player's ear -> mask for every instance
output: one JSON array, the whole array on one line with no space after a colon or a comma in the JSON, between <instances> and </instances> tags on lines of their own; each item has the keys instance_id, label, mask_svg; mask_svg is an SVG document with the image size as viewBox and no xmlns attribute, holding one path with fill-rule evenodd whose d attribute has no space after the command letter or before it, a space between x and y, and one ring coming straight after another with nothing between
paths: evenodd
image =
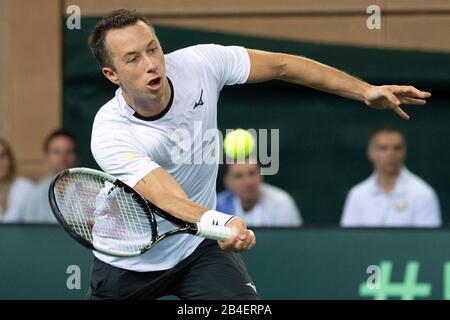
<instances>
[{"instance_id":1,"label":"player's ear","mask_svg":"<svg viewBox=\"0 0 450 320\"><path fill-rule=\"evenodd\" d=\"M113 83L117 85L120 85L119 80L116 73L112 68L108 67L103 67L102 69L102 73L103 73L105 77Z\"/></svg>"}]
</instances>

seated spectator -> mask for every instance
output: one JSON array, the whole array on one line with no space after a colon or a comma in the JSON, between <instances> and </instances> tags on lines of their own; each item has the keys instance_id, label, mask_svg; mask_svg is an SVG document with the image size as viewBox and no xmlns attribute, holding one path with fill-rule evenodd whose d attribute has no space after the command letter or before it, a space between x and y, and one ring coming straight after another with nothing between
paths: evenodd
<instances>
[{"instance_id":1,"label":"seated spectator","mask_svg":"<svg viewBox=\"0 0 450 320\"><path fill-rule=\"evenodd\" d=\"M248 226L257 227L297 227L302 225L302 218L294 200L290 195L281 189L264 182L260 172L260 168L257 164L245 163L241 164L225 164L224 185L228 189L218 194L217 203L217 210L223 212L239 216L245 220Z\"/></svg>"},{"instance_id":2,"label":"seated spectator","mask_svg":"<svg viewBox=\"0 0 450 320\"><path fill-rule=\"evenodd\" d=\"M347 196L341 221L341 227L441 227L441 216L438 198L432 187L405 167L406 151L407 147L404 135L398 129L390 127L381 127L376 129L370 138L368 146L368 157L374 168L373 174L365 180L353 187Z\"/></svg>"},{"instance_id":3,"label":"seated spectator","mask_svg":"<svg viewBox=\"0 0 450 320\"><path fill-rule=\"evenodd\" d=\"M37 185L33 188L27 198L28 200L22 209L22 221L28 223L58 223L53 214L49 204L48 195L49 186L53 177L59 172L66 169L77 166L78 148L76 138L70 133L63 130L56 130L47 137L44 143L44 148L45 160L48 167L48 175L39 181Z\"/></svg>"},{"instance_id":4,"label":"seated spectator","mask_svg":"<svg viewBox=\"0 0 450 320\"><path fill-rule=\"evenodd\" d=\"M20 222L20 209L24 201L29 201L28 194L32 186L32 182L25 178L17 176L17 169L13 153L9 145L4 140L0 139L0 222L5 223L13 223Z\"/></svg>"}]
</instances>

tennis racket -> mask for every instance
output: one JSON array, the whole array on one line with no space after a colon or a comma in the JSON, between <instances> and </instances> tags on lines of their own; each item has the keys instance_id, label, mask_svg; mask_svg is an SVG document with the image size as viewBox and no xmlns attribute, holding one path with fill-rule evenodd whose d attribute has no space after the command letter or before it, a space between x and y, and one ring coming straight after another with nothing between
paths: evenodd
<instances>
[{"instance_id":1,"label":"tennis racket","mask_svg":"<svg viewBox=\"0 0 450 320\"><path fill-rule=\"evenodd\" d=\"M62 171L54 177L49 188L49 199L51 208L57 220L74 239L86 247L108 255L123 257L139 256L145 253L165 238L178 234L185 233L216 240L224 240L234 235L234 231L230 228L198 223L190 223L177 218L163 211L144 198L136 191L121 181L103 172L87 168L74 168ZM159 235L155 214L174 224L176 228Z\"/></svg>"}]
</instances>

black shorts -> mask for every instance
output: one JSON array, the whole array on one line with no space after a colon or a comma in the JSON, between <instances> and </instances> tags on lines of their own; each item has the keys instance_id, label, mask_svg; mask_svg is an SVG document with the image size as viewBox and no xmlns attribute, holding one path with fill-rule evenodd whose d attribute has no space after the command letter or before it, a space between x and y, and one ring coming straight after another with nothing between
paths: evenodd
<instances>
[{"instance_id":1,"label":"black shorts","mask_svg":"<svg viewBox=\"0 0 450 320\"><path fill-rule=\"evenodd\" d=\"M259 299L253 282L248 274L244 263L240 254L221 250L216 241L206 239L197 247L193 253L172 268L167 270L148 272L137 272L114 267L94 257L90 287L88 295L90 299L156 299L169 295L174 295L181 299L206 300L210 299L219 300L255 300Z\"/></svg>"}]
</instances>

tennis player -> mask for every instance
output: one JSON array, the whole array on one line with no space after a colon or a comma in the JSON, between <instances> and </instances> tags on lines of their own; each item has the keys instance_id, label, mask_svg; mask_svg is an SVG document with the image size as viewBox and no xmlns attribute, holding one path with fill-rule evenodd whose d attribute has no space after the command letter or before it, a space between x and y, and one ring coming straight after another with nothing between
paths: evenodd
<instances>
[{"instance_id":1,"label":"tennis player","mask_svg":"<svg viewBox=\"0 0 450 320\"><path fill-rule=\"evenodd\" d=\"M202 123L202 131L217 128L217 103L222 86L280 79L364 102L367 106L378 109L391 109L406 120L409 116L401 109L400 104L423 104L431 94L409 86L373 86L340 71L306 58L284 54L259 51L236 46L224 46L209 44L193 46L164 55L155 31L146 18L133 11L118 10L102 18L92 31L89 40L90 47L105 76L118 87L114 97L98 111L93 126L91 148L96 161L104 171L122 180L168 213L186 221L207 223L234 228L236 236L224 241L212 241L189 235L179 235L166 239L142 256L130 258L118 258L95 253L89 296L93 299L155 299L165 295L175 295L182 299L259 299L256 289L238 252L251 249L255 244L255 237L242 219L213 210L216 205L216 183L218 164L175 161L173 155L180 141L172 135L178 128L190 133L191 139L181 141L187 149L194 148L196 139L202 135L194 124ZM200 143L204 153L211 154L217 147L217 140ZM159 228L162 233L172 228L169 222L159 219Z\"/></svg>"}]
</instances>

